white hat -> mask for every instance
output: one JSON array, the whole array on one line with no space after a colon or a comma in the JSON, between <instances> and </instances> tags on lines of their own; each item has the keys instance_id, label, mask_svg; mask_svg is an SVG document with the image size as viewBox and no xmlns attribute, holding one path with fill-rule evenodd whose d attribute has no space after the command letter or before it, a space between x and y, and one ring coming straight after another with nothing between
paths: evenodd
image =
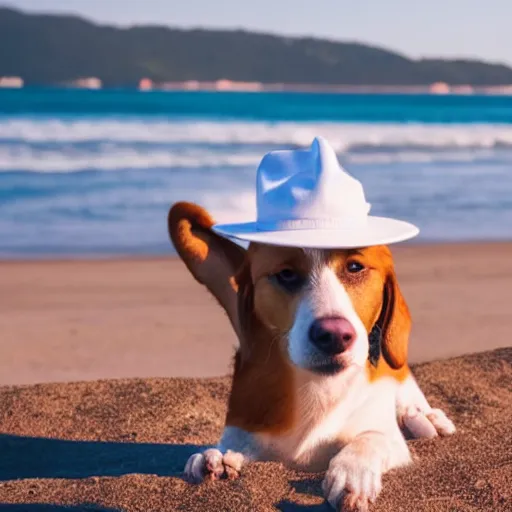
<instances>
[{"instance_id":1,"label":"white hat","mask_svg":"<svg viewBox=\"0 0 512 512\"><path fill-rule=\"evenodd\" d=\"M220 235L241 240L272 245L311 248L352 248L394 243L414 237L419 233L419 228L406 222L389 218L369 216L370 204L366 202L362 184L341 168L334 150L325 139L317 137L309 149L274 151L264 156L257 171L257 220L253 222L232 224L216 224L212 229Z\"/></svg>"}]
</instances>

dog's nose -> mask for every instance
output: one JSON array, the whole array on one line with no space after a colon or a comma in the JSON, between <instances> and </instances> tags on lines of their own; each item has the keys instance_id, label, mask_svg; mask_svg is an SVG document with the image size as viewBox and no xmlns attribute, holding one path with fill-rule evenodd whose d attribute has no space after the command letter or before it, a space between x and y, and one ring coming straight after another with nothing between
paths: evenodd
<instances>
[{"instance_id":1,"label":"dog's nose","mask_svg":"<svg viewBox=\"0 0 512 512\"><path fill-rule=\"evenodd\" d=\"M312 324L309 331L310 340L319 350L328 355L336 355L344 352L352 345L356 337L356 333L354 328L348 320L342 317L325 317L315 320Z\"/></svg>"}]
</instances>

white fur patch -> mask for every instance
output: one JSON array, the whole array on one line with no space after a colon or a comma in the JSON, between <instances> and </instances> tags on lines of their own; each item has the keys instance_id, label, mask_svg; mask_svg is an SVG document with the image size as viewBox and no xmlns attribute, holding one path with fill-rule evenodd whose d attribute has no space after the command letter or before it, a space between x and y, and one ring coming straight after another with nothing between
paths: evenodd
<instances>
[{"instance_id":1,"label":"white fur patch","mask_svg":"<svg viewBox=\"0 0 512 512\"><path fill-rule=\"evenodd\" d=\"M333 507L338 508L343 500L356 505L358 510L366 510L369 502L374 502L380 492L382 485L382 476L389 468L407 464L410 460L407 448L403 439L385 435L379 432L365 431L358 436L337 454L331 461L322 485L326 499ZM395 457L401 455L401 460Z\"/></svg>"},{"instance_id":2,"label":"white fur patch","mask_svg":"<svg viewBox=\"0 0 512 512\"><path fill-rule=\"evenodd\" d=\"M393 466L402 464L408 460L408 450L397 423L395 413L396 392L398 384L395 379L385 378L372 383L368 382L364 369L353 366L332 377L303 374L298 376L297 387L297 409L293 429L278 436L267 434L255 434L263 457L280 460L291 466L310 471L320 471L326 469L330 459L348 443L362 432L371 431L381 432L388 438L396 442L396 457L388 453L388 459L393 461Z\"/></svg>"},{"instance_id":3,"label":"white fur patch","mask_svg":"<svg viewBox=\"0 0 512 512\"><path fill-rule=\"evenodd\" d=\"M368 355L368 338L366 330L353 306L349 295L333 270L326 264L323 251L317 250L310 250L305 252L312 261L312 269L309 279L309 285L298 307L294 323L289 333L288 346L289 355L292 362L299 367L306 369L325 358L309 340L309 330L314 320L327 316L341 316L350 322L356 331L356 339L351 349L344 354L348 364L364 365Z\"/></svg>"}]
</instances>

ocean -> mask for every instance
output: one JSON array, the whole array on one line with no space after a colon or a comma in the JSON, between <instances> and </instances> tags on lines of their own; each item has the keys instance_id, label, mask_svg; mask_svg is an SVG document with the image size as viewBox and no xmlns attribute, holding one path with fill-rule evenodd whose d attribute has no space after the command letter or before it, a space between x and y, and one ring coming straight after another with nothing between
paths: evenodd
<instances>
[{"instance_id":1,"label":"ocean","mask_svg":"<svg viewBox=\"0 0 512 512\"><path fill-rule=\"evenodd\" d=\"M194 201L208 208L219 221L251 220L255 214L254 179L259 160L271 149L307 146L319 134L330 140L345 168L363 183L372 214L397 217L417 224L422 232L415 242L512 240L512 97L470 96L317 94L287 93L143 92L126 90L29 89L0 91L0 258L28 258L172 254L166 231L166 216L171 203L180 200Z\"/></svg>"}]
</instances>

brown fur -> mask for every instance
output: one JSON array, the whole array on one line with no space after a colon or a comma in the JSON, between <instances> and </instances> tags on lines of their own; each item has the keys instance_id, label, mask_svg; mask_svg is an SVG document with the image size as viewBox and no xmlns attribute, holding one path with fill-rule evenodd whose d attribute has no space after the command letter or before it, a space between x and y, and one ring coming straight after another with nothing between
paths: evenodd
<instances>
[{"instance_id":1,"label":"brown fur","mask_svg":"<svg viewBox=\"0 0 512 512\"><path fill-rule=\"evenodd\" d=\"M301 294L290 295L271 284L267 277L285 268L291 268L306 275L311 271L311 262L303 250L251 244L248 251L217 235L210 229L214 222L204 209L188 203L177 203L169 213L169 233L178 253L196 279L207 287L225 309L240 340L240 347L236 354L233 382L225 424L238 427L250 432L283 432L291 427L294 417L294 371L286 356L286 336L293 323ZM367 369L370 381L389 375L399 380L405 379L409 373L406 363L410 316L396 280L391 253L385 245L357 250L334 250L325 252L327 262L334 270L347 291L357 312L369 333L376 322L382 329L382 355L376 367L368 364ZM365 265L365 270L357 275L346 272L346 265L351 258Z\"/></svg>"},{"instance_id":2,"label":"brown fur","mask_svg":"<svg viewBox=\"0 0 512 512\"><path fill-rule=\"evenodd\" d=\"M206 286L227 313L235 331L239 335L240 331L237 312L237 294L233 286L233 277L244 261L245 255L245 250L232 242L217 235L210 229L214 222L210 215L202 208L194 204L181 202L174 205L170 210L168 217L168 228L170 237L179 255L197 281Z\"/></svg>"},{"instance_id":3,"label":"brown fur","mask_svg":"<svg viewBox=\"0 0 512 512\"><path fill-rule=\"evenodd\" d=\"M226 425L235 426L249 432L268 432L277 433L284 432L292 426L294 417L295 401L292 369L283 353L279 341L272 338L271 334L260 322L256 316L251 323L251 335L252 347L250 359L245 359L241 350L237 351L235 358L234 376L228 406Z\"/></svg>"},{"instance_id":4,"label":"brown fur","mask_svg":"<svg viewBox=\"0 0 512 512\"><path fill-rule=\"evenodd\" d=\"M407 363L407 351L411 326L411 315L399 287L394 268L392 254L387 246L380 245L352 251L333 251L330 257L330 263L337 271L338 277L343 284L349 295L356 311L369 333L376 323L380 328L382 333L382 353L385 361L379 362L378 369L373 372L374 377L380 374L387 367L398 371ZM366 270L360 274L351 275L343 271L347 263L351 258L363 264ZM385 374L402 375L403 371L394 373L386 370Z\"/></svg>"},{"instance_id":5,"label":"brown fur","mask_svg":"<svg viewBox=\"0 0 512 512\"><path fill-rule=\"evenodd\" d=\"M292 370L285 358L280 341L275 339L271 330L261 320L254 308L254 279L261 284L263 276L251 273L258 268L250 264L250 257L257 249L248 252L226 239L220 237L211 230L213 221L206 211L199 207L188 203L178 203L170 210L168 221L170 237L180 256L196 280L205 285L224 308L240 339L240 347L235 356L235 368L226 421L227 425L237 426L247 431L284 431L291 425L293 408Z\"/></svg>"},{"instance_id":6,"label":"brown fur","mask_svg":"<svg viewBox=\"0 0 512 512\"><path fill-rule=\"evenodd\" d=\"M296 249L284 249L277 251L273 247L251 244L247 253L245 263L236 278L239 291L239 323L241 327L241 347L235 358L235 367L232 390L229 402L226 424L238 427L250 432L266 432L279 433L288 430L292 425L294 417L294 401L293 370L285 356L284 334L291 327L298 298L292 299L278 294L285 294L269 283L268 276L293 263L295 265L304 264L303 251Z\"/></svg>"},{"instance_id":7,"label":"brown fur","mask_svg":"<svg viewBox=\"0 0 512 512\"><path fill-rule=\"evenodd\" d=\"M271 283L268 277L286 268L291 268L303 275L307 276L311 270L311 263L303 250L295 248L274 247L262 245L251 244L248 252L251 268L251 274L254 285L254 304L255 310L262 323L270 330L282 338L292 327L296 311L301 298L301 293L290 294Z\"/></svg>"},{"instance_id":8,"label":"brown fur","mask_svg":"<svg viewBox=\"0 0 512 512\"><path fill-rule=\"evenodd\" d=\"M382 355L376 367L368 364L368 371L372 380L385 376L392 376L403 382L411 371L406 367L408 343L411 326L411 318L408 308L399 288L395 272L391 250L386 246L375 246L353 251L338 250L331 253L328 259L348 293L355 309L369 333L376 323L380 328L382 333ZM350 259L356 260L364 265L366 270L360 274L350 275L343 271Z\"/></svg>"}]
</instances>

